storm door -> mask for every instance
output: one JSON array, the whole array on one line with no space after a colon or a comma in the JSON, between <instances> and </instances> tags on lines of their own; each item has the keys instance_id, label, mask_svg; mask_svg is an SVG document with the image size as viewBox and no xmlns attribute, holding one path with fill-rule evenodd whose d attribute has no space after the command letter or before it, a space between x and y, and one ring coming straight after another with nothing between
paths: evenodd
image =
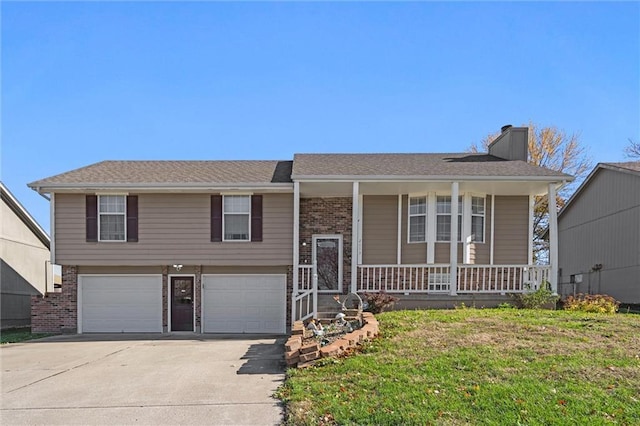
<instances>
[{"instance_id":1,"label":"storm door","mask_svg":"<svg viewBox=\"0 0 640 426\"><path fill-rule=\"evenodd\" d=\"M316 267L317 281L317 287L320 292L342 292L342 262L343 258L342 249L342 235L313 235L313 249L312 251L313 261Z\"/></svg>"},{"instance_id":2,"label":"storm door","mask_svg":"<svg viewBox=\"0 0 640 426\"><path fill-rule=\"evenodd\" d=\"M194 291L194 277L171 277L171 331L194 331L193 321L194 313L194 305L193 301Z\"/></svg>"}]
</instances>

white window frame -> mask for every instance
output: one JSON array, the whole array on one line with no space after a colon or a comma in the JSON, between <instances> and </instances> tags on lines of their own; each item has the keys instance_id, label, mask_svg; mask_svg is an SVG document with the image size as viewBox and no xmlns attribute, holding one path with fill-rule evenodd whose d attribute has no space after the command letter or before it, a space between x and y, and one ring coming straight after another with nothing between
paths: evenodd
<instances>
[{"instance_id":1,"label":"white window frame","mask_svg":"<svg viewBox=\"0 0 640 426\"><path fill-rule=\"evenodd\" d=\"M252 194L235 194L221 194L223 198L222 203L222 242L251 242L251 221L252 199ZM246 214L247 218L248 233L247 231L248 239L226 239L226 214L235 215L242 215ZM247 197L249 200L249 207L247 213L239 212L231 212L229 213L225 212L225 206L227 197Z\"/></svg>"},{"instance_id":2,"label":"white window frame","mask_svg":"<svg viewBox=\"0 0 640 426\"><path fill-rule=\"evenodd\" d=\"M97 212L98 242L112 242L121 243L127 241L127 194L97 194ZM123 239L119 239L115 240L111 239L102 239L101 232L101 219L102 215L109 216L123 216L124 228ZM122 197L124 200L124 212L108 212L102 213L100 209L101 205L101 197L111 197L113 196Z\"/></svg>"},{"instance_id":3,"label":"white window frame","mask_svg":"<svg viewBox=\"0 0 640 426\"><path fill-rule=\"evenodd\" d=\"M458 243L463 243L462 234L464 230L465 217L464 212L465 198L463 193L458 195L460 205L458 211L458 225L459 229L458 236ZM437 231L438 217L441 216L451 216L451 213L438 213L437 208L438 201L438 197L447 197L451 198L451 194L437 193L435 199L435 220L436 230L434 238L436 243L450 242L450 235L448 239L438 239L438 229Z\"/></svg>"},{"instance_id":4,"label":"white window frame","mask_svg":"<svg viewBox=\"0 0 640 426\"><path fill-rule=\"evenodd\" d=\"M429 197L425 194L409 194L408 198L407 211L408 216L407 225L407 244L424 243L428 241L428 233L429 219L428 215L429 211ZM411 240L411 217L421 217L422 215L425 219L425 228L424 235L422 240ZM411 199L421 198L424 199L425 205L425 213L411 214Z\"/></svg>"},{"instance_id":5,"label":"white window frame","mask_svg":"<svg viewBox=\"0 0 640 426\"><path fill-rule=\"evenodd\" d=\"M487 204L486 195L476 194L471 194L469 212L470 210L470 228L471 242L476 243L485 243L486 229L486 216ZM482 217L483 226L481 240L474 238L473 229L473 217ZM473 199L476 198L482 199L483 203L483 213L481 214L473 213Z\"/></svg>"}]
</instances>

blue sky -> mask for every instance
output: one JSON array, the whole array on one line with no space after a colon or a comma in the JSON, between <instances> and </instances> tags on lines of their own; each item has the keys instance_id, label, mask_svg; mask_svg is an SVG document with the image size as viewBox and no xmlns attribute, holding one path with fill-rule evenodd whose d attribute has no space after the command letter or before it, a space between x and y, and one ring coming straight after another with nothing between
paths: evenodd
<instances>
[{"instance_id":1,"label":"blue sky","mask_svg":"<svg viewBox=\"0 0 640 426\"><path fill-rule=\"evenodd\" d=\"M460 152L504 124L520 125L532 121L578 133L594 161L624 161L623 150L629 139L640 140L640 4L636 2L611 3L583 2L410 2L337 3L119 2L1 2L2 180L45 229L49 229L49 203L27 187L26 183L106 159L290 159L294 152Z\"/></svg>"}]
</instances>

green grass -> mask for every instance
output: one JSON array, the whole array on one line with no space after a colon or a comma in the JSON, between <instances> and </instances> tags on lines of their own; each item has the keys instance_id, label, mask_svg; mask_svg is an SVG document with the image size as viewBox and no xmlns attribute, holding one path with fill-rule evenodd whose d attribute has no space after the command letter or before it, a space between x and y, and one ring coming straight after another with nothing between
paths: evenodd
<instances>
[{"instance_id":1,"label":"green grass","mask_svg":"<svg viewBox=\"0 0 640 426\"><path fill-rule=\"evenodd\" d=\"M380 314L381 337L366 345L360 353L350 357L324 361L321 365L301 370L290 369L277 395L286 403L288 425L340 424L411 425L492 425L637 424L640 420L640 316L627 314L605 315L560 311L499 309L491 310L462 309L451 311L398 311Z\"/></svg>"},{"instance_id":2,"label":"green grass","mask_svg":"<svg viewBox=\"0 0 640 426\"><path fill-rule=\"evenodd\" d=\"M31 333L31 329L28 327L24 328L19 328L3 330L0 333L0 344L15 343L49 336L52 334L44 333Z\"/></svg>"}]
</instances>

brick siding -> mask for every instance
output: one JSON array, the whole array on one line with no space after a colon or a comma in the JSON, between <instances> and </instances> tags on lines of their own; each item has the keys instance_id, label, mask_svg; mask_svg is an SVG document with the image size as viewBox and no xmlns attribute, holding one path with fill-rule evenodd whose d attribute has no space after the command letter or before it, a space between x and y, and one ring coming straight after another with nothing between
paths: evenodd
<instances>
[{"instance_id":1,"label":"brick siding","mask_svg":"<svg viewBox=\"0 0 640 426\"><path fill-rule=\"evenodd\" d=\"M330 198L300 198L300 265L310 264L312 260L312 235L317 234L341 234L343 239L343 294L347 294L350 290L351 282L352 204L352 199L348 197L334 197ZM306 242L306 246L302 246L302 241Z\"/></svg>"},{"instance_id":2,"label":"brick siding","mask_svg":"<svg viewBox=\"0 0 640 426\"><path fill-rule=\"evenodd\" d=\"M61 292L53 293L48 293L43 296L39 295L31 297L31 328L34 333L77 333L77 266L62 265L62 285Z\"/></svg>"}]
</instances>

